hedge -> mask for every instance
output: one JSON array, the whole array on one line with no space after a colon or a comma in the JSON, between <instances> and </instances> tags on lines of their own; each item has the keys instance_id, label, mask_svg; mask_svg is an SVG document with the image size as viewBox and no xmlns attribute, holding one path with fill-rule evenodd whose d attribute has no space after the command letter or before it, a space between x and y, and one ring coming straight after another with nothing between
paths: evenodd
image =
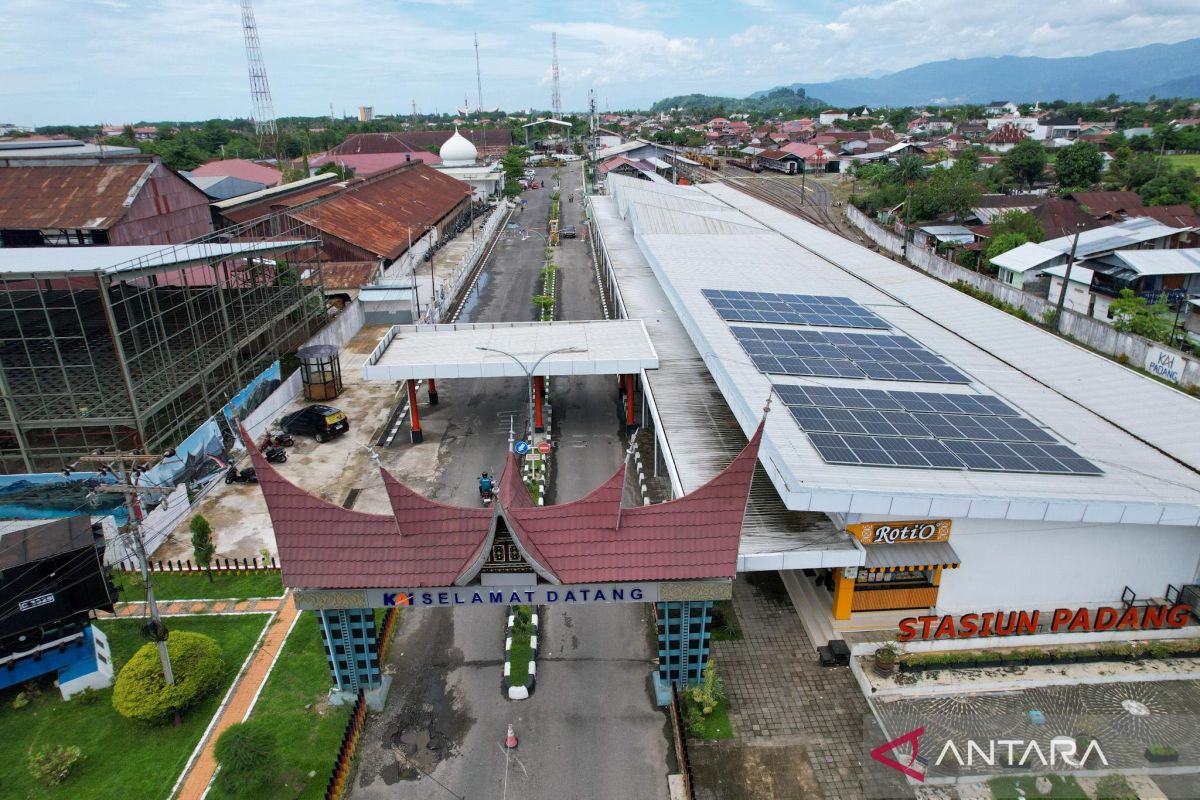
<instances>
[{"instance_id":1,"label":"hedge","mask_svg":"<svg viewBox=\"0 0 1200 800\"><path fill-rule=\"evenodd\" d=\"M167 646L175 681L174 685L166 685L156 643L144 644L120 671L113 691L113 706L120 714L131 719L154 723L164 722L214 691L220 684L225 671L225 665L219 645L210 636L178 630L170 634Z\"/></svg>"}]
</instances>

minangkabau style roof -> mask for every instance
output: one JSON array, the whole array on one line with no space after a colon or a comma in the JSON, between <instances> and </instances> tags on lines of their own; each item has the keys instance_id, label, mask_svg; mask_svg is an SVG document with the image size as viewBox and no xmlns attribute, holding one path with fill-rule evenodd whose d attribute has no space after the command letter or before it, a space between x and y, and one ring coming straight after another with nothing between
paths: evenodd
<instances>
[{"instance_id":1,"label":"minangkabau style roof","mask_svg":"<svg viewBox=\"0 0 1200 800\"><path fill-rule=\"evenodd\" d=\"M515 457L510 453L491 509L449 506L424 497L381 469L392 510L390 515L370 514L342 508L294 485L269 464L247 434L242 431L267 504L279 550L284 584L291 588L322 589L405 588L468 585L475 581L498 530L503 526L534 571L547 583L575 583L733 578L742 524L763 431L761 423L739 455L709 482L681 498L655 505L621 508L621 493L625 478L625 465L593 492L573 502L552 506L534 506L527 492Z\"/></svg>"}]
</instances>

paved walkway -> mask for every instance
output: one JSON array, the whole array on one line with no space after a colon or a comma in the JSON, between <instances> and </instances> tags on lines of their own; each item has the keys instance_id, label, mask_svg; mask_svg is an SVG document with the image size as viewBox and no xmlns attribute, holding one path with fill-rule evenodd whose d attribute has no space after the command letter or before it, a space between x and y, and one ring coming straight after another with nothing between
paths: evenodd
<instances>
[{"instance_id":1,"label":"paved walkway","mask_svg":"<svg viewBox=\"0 0 1200 800\"><path fill-rule=\"evenodd\" d=\"M275 601L279 612L267 623L268 630L245 671L236 681L217 717L201 744L200 754L186 771L176 797L180 800L202 800L217 769L214 753L215 741L225 729L244 720L249 713L298 614L293 595L289 592L281 601Z\"/></svg>"},{"instance_id":2,"label":"paved walkway","mask_svg":"<svg viewBox=\"0 0 1200 800\"><path fill-rule=\"evenodd\" d=\"M777 573L756 573L750 580L742 574L734 581L734 605L744 637L741 641L713 642L713 653L729 703L729 716L735 738L723 742L693 743L693 760L697 773L699 798L734 798L779 799L797 797L849 800L863 797L864 715L870 711L848 668L823 668L817 663L812 647ZM901 785L893 796L912 796Z\"/></svg>"},{"instance_id":3,"label":"paved walkway","mask_svg":"<svg viewBox=\"0 0 1200 800\"><path fill-rule=\"evenodd\" d=\"M275 613L284 601L284 597L243 600L202 599L188 600L162 601L158 603L160 616L176 616L206 614L234 614ZM142 617L148 614L147 603L143 601L117 603L113 617ZM97 612L100 617L111 616L103 612Z\"/></svg>"}]
</instances>

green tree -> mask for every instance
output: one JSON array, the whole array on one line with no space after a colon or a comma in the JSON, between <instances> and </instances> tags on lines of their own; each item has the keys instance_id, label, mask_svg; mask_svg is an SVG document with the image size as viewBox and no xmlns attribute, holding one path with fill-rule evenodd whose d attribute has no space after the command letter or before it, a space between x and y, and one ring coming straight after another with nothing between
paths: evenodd
<instances>
[{"instance_id":1,"label":"green tree","mask_svg":"<svg viewBox=\"0 0 1200 800\"><path fill-rule=\"evenodd\" d=\"M1168 165L1164 165L1160 176L1152 179L1141 186L1138 190L1139 195L1144 203L1149 206L1182 204L1195 205L1200 204L1200 194L1197 190L1198 185L1195 171L1189 167L1174 170Z\"/></svg>"},{"instance_id":2,"label":"green tree","mask_svg":"<svg viewBox=\"0 0 1200 800\"><path fill-rule=\"evenodd\" d=\"M1069 188L1090 188L1098 182L1104 163L1103 156L1094 143L1087 141L1078 141L1057 151L1055 166L1060 187Z\"/></svg>"},{"instance_id":3,"label":"green tree","mask_svg":"<svg viewBox=\"0 0 1200 800\"><path fill-rule=\"evenodd\" d=\"M981 162L977 153L973 148L968 148L959 153L954 163L952 170L961 175L967 175L974 179L980 167Z\"/></svg>"},{"instance_id":4,"label":"green tree","mask_svg":"<svg viewBox=\"0 0 1200 800\"><path fill-rule=\"evenodd\" d=\"M1112 159L1105 174L1105 181L1104 185L1106 189L1124 190L1129 188L1130 168L1133 157L1133 153L1122 137L1121 141L1114 151Z\"/></svg>"},{"instance_id":5,"label":"green tree","mask_svg":"<svg viewBox=\"0 0 1200 800\"><path fill-rule=\"evenodd\" d=\"M1001 163L1028 188L1042 178L1047 160L1047 156L1044 148L1038 141L1026 139L1018 143L1010 150L1001 156Z\"/></svg>"},{"instance_id":6,"label":"green tree","mask_svg":"<svg viewBox=\"0 0 1200 800\"><path fill-rule=\"evenodd\" d=\"M1028 238L1022 233L1011 232L999 235L992 238L987 247L985 255L989 260L1018 247L1028 242Z\"/></svg>"},{"instance_id":7,"label":"green tree","mask_svg":"<svg viewBox=\"0 0 1200 800\"><path fill-rule=\"evenodd\" d=\"M354 177L354 169L350 166L338 164L330 160L315 170L316 174L333 174L337 176L339 180L348 180Z\"/></svg>"},{"instance_id":8,"label":"green tree","mask_svg":"<svg viewBox=\"0 0 1200 800\"><path fill-rule=\"evenodd\" d=\"M212 539L210 524L203 515L197 514L189 521L189 527L193 552L197 565L209 565L216 549ZM206 570L211 583L213 579L211 570Z\"/></svg>"},{"instance_id":9,"label":"green tree","mask_svg":"<svg viewBox=\"0 0 1200 800\"><path fill-rule=\"evenodd\" d=\"M1043 241L1045 236L1043 226L1036 216L1029 212L1017 210L1010 210L996 216L992 221L993 238L1008 233L1019 233L1025 236L1026 241L1037 243Z\"/></svg>"},{"instance_id":10,"label":"green tree","mask_svg":"<svg viewBox=\"0 0 1200 800\"><path fill-rule=\"evenodd\" d=\"M1168 309L1165 296L1160 295L1156 302L1152 304L1131 289L1121 289L1119 298L1111 303L1110 308L1113 327L1119 331L1132 333L1164 343L1170 343L1173 337L1174 327L1174 320Z\"/></svg>"}]
</instances>

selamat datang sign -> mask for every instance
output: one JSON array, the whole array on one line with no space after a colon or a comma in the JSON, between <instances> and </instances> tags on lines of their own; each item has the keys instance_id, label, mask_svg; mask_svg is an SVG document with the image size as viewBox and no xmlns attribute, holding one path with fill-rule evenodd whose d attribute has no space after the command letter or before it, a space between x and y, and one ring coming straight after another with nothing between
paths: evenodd
<instances>
[{"instance_id":1,"label":"selamat datang sign","mask_svg":"<svg viewBox=\"0 0 1200 800\"><path fill-rule=\"evenodd\" d=\"M847 531L865 546L912 543L944 542L949 539L951 528L951 520L921 520L913 521L870 522L846 525Z\"/></svg>"}]
</instances>

